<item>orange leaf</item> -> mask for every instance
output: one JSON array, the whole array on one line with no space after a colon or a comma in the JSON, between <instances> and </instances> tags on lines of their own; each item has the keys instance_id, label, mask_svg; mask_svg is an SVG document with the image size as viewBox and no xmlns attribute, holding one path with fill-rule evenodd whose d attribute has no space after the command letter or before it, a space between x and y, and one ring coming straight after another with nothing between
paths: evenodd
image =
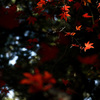
<instances>
[{"instance_id":1,"label":"orange leaf","mask_svg":"<svg viewBox=\"0 0 100 100\"><path fill-rule=\"evenodd\" d=\"M81 24L80 26L76 26L76 30L80 30L82 26Z\"/></svg>"},{"instance_id":2,"label":"orange leaf","mask_svg":"<svg viewBox=\"0 0 100 100\"><path fill-rule=\"evenodd\" d=\"M91 3L91 0L81 0L84 4L85 7L87 3Z\"/></svg>"},{"instance_id":3,"label":"orange leaf","mask_svg":"<svg viewBox=\"0 0 100 100\"><path fill-rule=\"evenodd\" d=\"M92 46L94 43L88 43L91 41L87 41L89 42L85 43L85 46L84 51L87 52L85 51L91 48L95 48Z\"/></svg>"}]
</instances>

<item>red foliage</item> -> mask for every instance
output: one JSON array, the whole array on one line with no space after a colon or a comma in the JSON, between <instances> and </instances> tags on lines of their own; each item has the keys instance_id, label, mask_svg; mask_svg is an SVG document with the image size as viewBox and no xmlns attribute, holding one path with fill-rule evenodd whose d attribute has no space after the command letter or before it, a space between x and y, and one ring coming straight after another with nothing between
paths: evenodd
<instances>
[{"instance_id":1,"label":"red foliage","mask_svg":"<svg viewBox=\"0 0 100 100\"><path fill-rule=\"evenodd\" d=\"M91 18L93 16L88 15L88 13L86 13L82 15L84 18Z\"/></svg>"},{"instance_id":2,"label":"red foliage","mask_svg":"<svg viewBox=\"0 0 100 100\"><path fill-rule=\"evenodd\" d=\"M82 7L81 4L82 3L76 2L73 6L74 10L75 8L77 12L78 10L78 9Z\"/></svg>"},{"instance_id":3,"label":"red foliage","mask_svg":"<svg viewBox=\"0 0 100 100\"><path fill-rule=\"evenodd\" d=\"M4 93L5 95L10 92L8 90L7 88L6 88L2 89L1 88L1 93Z\"/></svg>"},{"instance_id":4,"label":"red foliage","mask_svg":"<svg viewBox=\"0 0 100 100\"><path fill-rule=\"evenodd\" d=\"M47 91L48 90L53 86L51 85L56 83L56 81L49 72L45 71L44 70L44 75L40 74L39 72L32 75L33 74L28 73L24 73L24 75L26 78L21 80L20 83L21 84L25 84L30 85L28 92L31 93L33 93L41 91Z\"/></svg>"},{"instance_id":5,"label":"red foliage","mask_svg":"<svg viewBox=\"0 0 100 100\"><path fill-rule=\"evenodd\" d=\"M66 80L62 79L62 81L65 86L70 83L68 80Z\"/></svg>"},{"instance_id":6,"label":"red foliage","mask_svg":"<svg viewBox=\"0 0 100 100\"><path fill-rule=\"evenodd\" d=\"M18 21L17 16L20 14L17 12L17 8L16 5L12 5L14 6L10 6L9 8L4 8L3 6L0 10L0 26L8 29L12 29L19 26L19 19Z\"/></svg>"},{"instance_id":7,"label":"red foliage","mask_svg":"<svg viewBox=\"0 0 100 100\"><path fill-rule=\"evenodd\" d=\"M28 24L32 24L30 23L34 24L36 20L37 21L38 20L34 17L30 16L30 18L29 16L27 20L29 21Z\"/></svg>"},{"instance_id":8,"label":"red foliage","mask_svg":"<svg viewBox=\"0 0 100 100\"><path fill-rule=\"evenodd\" d=\"M95 64L96 63L98 59L97 60L98 56L99 55L95 54L94 55L83 57L79 56L77 57L80 62L84 64Z\"/></svg>"},{"instance_id":9,"label":"red foliage","mask_svg":"<svg viewBox=\"0 0 100 100\"><path fill-rule=\"evenodd\" d=\"M56 58L57 55L59 51L60 50L56 47L58 46L49 46L49 45L45 43L41 43L40 45L41 47L39 51L39 52L41 56L41 60L39 61L44 62L49 61L55 58Z\"/></svg>"}]
</instances>

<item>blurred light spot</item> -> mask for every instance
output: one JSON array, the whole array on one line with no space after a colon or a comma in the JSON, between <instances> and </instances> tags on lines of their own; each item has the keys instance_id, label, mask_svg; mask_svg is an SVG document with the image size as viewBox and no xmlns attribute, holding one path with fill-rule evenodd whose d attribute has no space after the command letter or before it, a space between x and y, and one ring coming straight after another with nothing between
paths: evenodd
<instances>
[{"instance_id":1,"label":"blurred light spot","mask_svg":"<svg viewBox=\"0 0 100 100\"><path fill-rule=\"evenodd\" d=\"M100 83L100 81L98 80L94 80L96 86L98 86Z\"/></svg>"},{"instance_id":2,"label":"blurred light spot","mask_svg":"<svg viewBox=\"0 0 100 100\"><path fill-rule=\"evenodd\" d=\"M33 57L29 56L28 59L31 59Z\"/></svg>"},{"instance_id":3,"label":"blurred light spot","mask_svg":"<svg viewBox=\"0 0 100 100\"><path fill-rule=\"evenodd\" d=\"M87 97L83 99L85 100L92 100L92 98L91 97L87 98Z\"/></svg>"},{"instance_id":4,"label":"blurred light spot","mask_svg":"<svg viewBox=\"0 0 100 100\"><path fill-rule=\"evenodd\" d=\"M17 41L14 43L18 44L20 42Z\"/></svg>"},{"instance_id":5,"label":"blurred light spot","mask_svg":"<svg viewBox=\"0 0 100 100\"><path fill-rule=\"evenodd\" d=\"M26 52L24 55L25 56L27 56Z\"/></svg>"},{"instance_id":6,"label":"blurred light spot","mask_svg":"<svg viewBox=\"0 0 100 100\"><path fill-rule=\"evenodd\" d=\"M3 55L1 53L0 58L3 58Z\"/></svg>"},{"instance_id":7,"label":"blurred light spot","mask_svg":"<svg viewBox=\"0 0 100 100\"><path fill-rule=\"evenodd\" d=\"M21 48L21 51L27 51L27 49L25 48Z\"/></svg>"},{"instance_id":8,"label":"blurred light spot","mask_svg":"<svg viewBox=\"0 0 100 100\"><path fill-rule=\"evenodd\" d=\"M19 40L21 38L18 36L16 36L16 40Z\"/></svg>"},{"instance_id":9,"label":"blurred light spot","mask_svg":"<svg viewBox=\"0 0 100 100\"><path fill-rule=\"evenodd\" d=\"M32 51L30 52L31 56L36 56L36 53Z\"/></svg>"},{"instance_id":10,"label":"blurred light spot","mask_svg":"<svg viewBox=\"0 0 100 100\"><path fill-rule=\"evenodd\" d=\"M7 6L4 8L9 8L9 6Z\"/></svg>"},{"instance_id":11,"label":"blurred light spot","mask_svg":"<svg viewBox=\"0 0 100 100\"><path fill-rule=\"evenodd\" d=\"M14 95L14 90L10 90L8 94L7 94L10 99L13 99Z\"/></svg>"},{"instance_id":12,"label":"blurred light spot","mask_svg":"<svg viewBox=\"0 0 100 100\"><path fill-rule=\"evenodd\" d=\"M18 96L17 98L16 96L15 100L19 100Z\"/></svg>"},{"instance_id":13,"label":"blurred light spot","mask_svg":"<svg viewBox=\"0 0 100 100\"><path fill-rule=\"evenodd\" d=\"M9 58L9 53L6 53L6 57Z\"/></svg>"},{"instance_id":14,"label":"blurred light spot","mask_svg":"<svg viewBox=\"0 0 100 100\"><path fill-rule=\"evenodd\" d=\"M54 20L57 21L58 19L55 14L54 16Z\"/></svg>"},{"instance_id":15,"label":"blurred light spot","mask_svg":"<svg viewBox=\"0 0 100 100\"><path fill-rule=\"evenodd\" d=\"M18 56L15 56L11 61L10 59L9 64L14 65L15 64L17 59L18 59Z\"/></svg>"},{"instance_id":16,"label":"blurred light spot","mask_svg":"<svg viewBox=\"0 0 100 100\"><path fill-rule=\"evenodd\" d=\"M40 47L40 45L38 44L35 46Z\"/></svg>"},{"instance_id":17,"label":"blurred light spot","mask_svg":"<svg viewBox=\"0 0 100 100\"><path fill-rule=\"evenodd\" d=\"M29 35L29 30L27 30L24 34L25 37Z\"/></svg>"}]
</instances>

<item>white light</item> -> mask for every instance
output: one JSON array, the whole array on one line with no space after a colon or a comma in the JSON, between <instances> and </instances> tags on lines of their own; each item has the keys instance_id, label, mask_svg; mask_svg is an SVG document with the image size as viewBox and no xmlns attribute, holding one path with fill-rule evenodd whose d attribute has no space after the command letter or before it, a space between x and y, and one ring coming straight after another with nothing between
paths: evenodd
<instances>
[{"instance_id":1,"label":"white light","mask_svg":"<svg viewBox=\"0 0 100 100\"><path fill-rule=\"evenodd\" d=\"M36 53L32 51L31 53L30 51L31 56L36 56Z\"/></svg>"},{"instance_id":2,"label":"white light","mask_svg":"<svg viewBox=\"0 0 100 100\"><path fill-rule=\"evenodd\" d=\"M21 38L18 36L16 36L16 39L19 40Z\"/></svg>"},{"instance_id":3,"label":"white light","mask_svg":"<svg viewBox=\"0 0 100 100\"><path fill-rule=\"evenodd\" d=\"M38 45L37 43L37 47L40 47L39 43Z\"/></svg>"},{"instance_id":4,"label":"white light","mask_svg":"<svg viewBox=\"0 0 100 100\"><path fill-rule=\"evenodd\" d=\"M17 59L18 59L18 56L16 56L11 60L9 61L9 65L10 64L14 65L15 64Z\"/></svg>"},{"instance_id":5,"label":"white light","mask_svg":"<svg viewBox=\"0 0 100 100\"><path fill-rule=\"evenodd\" d=\"M27 49L25 48L21 48L22 51L27 51Z\"/></svg>"},{"instance_id":6,"label":"white light","mask_svg":"<svg viewBox=\"0 0 100 100\"><path fill-rule=\"evenodd\" d=\"M9 8L9 6L7 6L4 8Z\"/></svg>"},{"instance_id":7,"label":"white light","mask_svg":"<svg viewBox=\"0 0 100 100\"><path fill-rule=\"evenodd\" d=\"M20 42L17 41L14 43L18 44Z\"/></svg>"},{"instance_id":8,"label":"white light","mask_svg":"<svg viewBox=\"0 0 100 100\"><path fill-rule=\"evenodd\" d=\"M98 86L100 83L100 81L98 80L94 80L96 86Z\"/></svg>"},{"instance_id":9,"label":"white light","mask_svg":"<svg viewBox=\"0 0 100 100\"><path fill-rule=\"evenodd\" d=\"M8 94L7 94L10 99L13 99L14 95L14 90L10 90Z\"/></svg>"},{"instance_id":10,"label":"white light","mask_svg":"<svg viewBox=\"0 0 100 100\"><path fill-rule=\"evenodd\" d=\"M16 97L15 100L19 100L20 99Z\"/></svg>"},{"instance_id":11,"label":"white light","mask_svg":"<svg viewBox=\"0 0 100 100\"><path fill-rule=\"evenodd\" d=\"M83 99L85 100L92 100L92 98L91 97L87 98L87 97Z\"/></svg>"}]
</instances>

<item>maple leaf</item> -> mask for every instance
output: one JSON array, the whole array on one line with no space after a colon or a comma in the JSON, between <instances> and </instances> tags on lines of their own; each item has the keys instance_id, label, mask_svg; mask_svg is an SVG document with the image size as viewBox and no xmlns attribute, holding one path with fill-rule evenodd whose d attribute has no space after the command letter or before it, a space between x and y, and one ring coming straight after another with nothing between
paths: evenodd
<instances>
[{"instance_id":1,"label":"maple leaf","mask_svg":"<svg viewBox=\"0 0 100 100\"><path fill-rule=\"evenodd\" d=\"M67 13L69 12L64 12L59 15L59 17L60 15L62 20L64 18L66 22L67 20L67 15L69 17L71 16Z\"/></svg>"},{"instance_id":2,"label":"maple leaf","mask_svg":"<svg viewBox=\"0 0 100 100\"><path fill-rule=\"evenodd\" d=\"M84 18L91 18L93 16L89 16L88 13L86 13L82 15Z\"/></svg>"},{"instance_id":3,"label":"maple leaf","mask_svg":"<svg viewBox=\"0 0 100 100\"><path fill-rule=\"evenodd\" d=\"M64 5L61 9L62 11L67 12L69 11L69 9L67 9L71 7L69 6Z\"/></svg>"},{"instance_id":4,"label":"maple leaf","mask_svg":"<svg viewBox=\"0 0 100 100\"><path fill-rule=\"evenodd\" d=\"M22 79L20 82L20 84L26 84L30 85L29 89L28 90L29 93L32 93L37 92L41 90L42 90L43 85L42 76L40 73L38 74L33 75L27 72L28 73L24 73L24 76L27 78Z\"/></svg>"},{"instance_id":5,"label":"maple leaf","mask_svg":"<svg viewBox=\"0 0 100 100\"><path fill-rule=\"evenodd\" d=\"M76 30L81 30L82 25L78 26L76 26Z\"/></svg>"},{"instance_id":6,"label":"maple leaf","mask_svg":"<svg viewBox=\"0 0 100 100\"><path fill-rule=\"evenodd\" d=\"M50 72L44 71L44 75L40 74L38 69L35 69L35 74L28 73L28 72L22 74L27 78L22 79L20 82L20 84L25 84L30 85L29 89L28 90L29 93L33 93L41 91L46 91L52 87L53 86L51 85L56 83L56 81L52 76L52 74L48 73Z\"/></svg>"},{"instance_id":7,"label":"maple leaf","mask_svg":"<svg viewBox=\"0 0 100 100\"><path fill-rule=\"evenodd\" d=\"M40 0L37 4L37 5L40 4L45 5L46 3L46 1L44 0Z\"/></svg>"},{"instance_id":8,"label":"maple leaf","mask_svg":"<svg viewBox=\"0 0 100 100\"><path fill-rule=\"evenodd\" d=\"M68 80L66 80L62 79L62 81L65 86L70 83Z\"/></svg>"},{"instance_id":9,"label":"maple leaf","mask_svg":"<svg viewBox=\"0 0 100 100\"><path fill-rule=\"evenodd\" d=\"M46 83L50 83L55 84L56 82L56 80L52 77L52 73L51 75L48 71L44 71L43 81Z\"/></svg>"},{"instance_id":10,"label":"maple leaf","mask_svg":"<svg viewBox=\"0 0 100 100\"><path fill-rule=\"evenodd\" d=\"M2 89L1 88L1 93L4 93L5 95L10 92L8 90L7 88L6 88Z\"/></svg>"},{"instance_id":11,"label":"maple leaf","mask_svg":"<svg viewBox=\"0 0 100 100\"><path fill-rule=\"evenodd\" d=\"M73 6L74 9L75 7L76 11L80 8L82 7L81 4L82 3L76 2Z\"/></svg>"},{"instance_id":12,"label":"maple leaf","mask_svg":"<svg viewBox=\"0 0 100 100\"><path fill-rule=\"evenodd\" d=\"M54 21L54 15L51 15L46 12L44 12L43 15L46 16L46 19L53 19Z\"/></svg>"},{"instance_id":13,"label":"maple leaf","mask_svg":"<svg viewBox=\"0 0 100 100\"><path fill-rule=\"evenodd\" d=\"M29 43L37 43L38 41L38 39L36 38L27 40Z\"/></svg>"},{"instance_id":14,"label":"maple leaf","mask_svg":"<svg viewBox=\"0 0 100 100\"><path fill-rule=\"evenodd\" d=\"M99 8L100 7L100 3L99 2L97 8Z\"/></svg>"},{"instance_id":15,"label":"maple leaf","mask_svg":"<svg viewBox=\"0 0 100 100\"><path fill-rule=\"evenodd\" d=\"M82 0L80 1L84 3L84 6L86 6L87 2L90 3L91 3L91 0Z\"/></svg>"},{"instance_id":16,"label":"maple leaf","mask_svg":"<svg viewBox=\"0 0 100 100\"><path fill-rule=\"evenodd\" d=\"M93 32L93 28L91 27L86 27L87 32Z\"/></svg>"},{"instance_id":17,"label":"maple leaf","mask_svg":"<svg viewBox=\"0 0 100 100\"><path fill-rule=\"evenodd\" d=\"M79 47L79 46L80 45L72 44L72 46Z\"/></svg>"},{"instance_id":18,"label":"maple leaf","mask_svg":"<svg viewBox=\"0 0 100 100\"><path fill-rule=\"evenodd\" d=\"M84 51L87 52L85 51L91 48L95 48L92 46L94 43L90 43L90 41L86 42L88 43L85 43Z\"/></svg>"},{"instance_id":19,"label":"maple leaf","mask_svg":"<svg viewBox=\"0 0 100 100\"><path fill-rule=\"evenodd\" d=\"M65 36L69 36L69 35L73 36L77 33L73 32L72 33L70 32L64 32L66 33Z\"/></svg>"},{"instance_id":20,"label":"maple leaf","mask_svg":"<svg viewBox=\"0 0 100 100\"><path fill-rule=\"evenodd\" d=\"M30 22L27 24L32 24L30 23L34 24L35 20L36 21L38 20L34 17L30 16L30 18L29 16L27 20Z\"/></svg>"}]
</instances>

